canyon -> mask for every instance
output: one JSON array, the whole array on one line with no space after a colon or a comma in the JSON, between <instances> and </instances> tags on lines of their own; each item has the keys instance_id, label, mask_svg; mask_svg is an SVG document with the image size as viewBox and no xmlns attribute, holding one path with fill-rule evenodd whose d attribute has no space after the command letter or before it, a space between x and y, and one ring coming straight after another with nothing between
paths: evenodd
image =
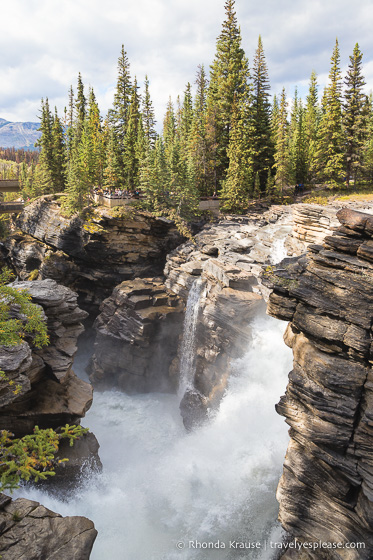
<instances>
[{"instance_id":1,"label":"canyon","mask_svg":"<svg viewBox=\"0 0 373 560\"><path fill-rule=\"evenodd\" d=\"M88 368L92 384L97 390L118 389L130 395L160 391L172 395L181 387L180 409L185 427L193 433L213 419L229 390L233 371L254 341L258 318L267 305L269 314L289 323L284 342L293 349L294 363L285 395L276 407L289 424L291 438L278 491L281 523L289 535L303 541L365 541L365 550L346 550L324 554L326 559L368 559L372 556L371 518L372 459L370 455L372 326L371 298L373 217L343 205L323 206L298 204L291 207L274 206L258 210L247 216L231 216L206 225L187 242L170 221L138 212L116 215L102 208L79 220L59 217L58 201L46 197L28 206L18 219L15 230L1 247L4 259L12 265L21 281L17 285L29 289L34 301L43 307L51 334L51 346L37 352L26 343L1 358L8 375L23 387L17 399L6 393L0 402L1 425L22 435L36 424L57 426L64 422L79 422L91 405L92 387L74 375L72 365L83 321L94 332L93 351ZM187 382L180 384L179 375L184 353L183 338L188 297L194 288L196 295L196 322ZM91 434L82 454L96 472L100 471L97 442ZM287 558L322 558L304 551L287 553ZM354 203L354 209L371 211L368 205Z\"/></svg>"}]
</instances>

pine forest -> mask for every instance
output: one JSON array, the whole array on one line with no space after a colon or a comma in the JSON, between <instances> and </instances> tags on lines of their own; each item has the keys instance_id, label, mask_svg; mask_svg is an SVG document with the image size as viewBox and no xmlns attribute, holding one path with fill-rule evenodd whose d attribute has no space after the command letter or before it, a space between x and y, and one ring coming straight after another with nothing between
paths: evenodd
<instances>
[{"instance_id":1,"label":"pine forest","mask_svg":"<svg viewBox=\"0 0 373 560\"><path fill-rule=\"evenodd\" d=\"M141 92L136 77L131 75L130 63L123 45L118 60L118 74L113 105L105 117L101 116L93 88L86 89L79 73L75 89L70 87L67 106L62 116L51 108L46 97L41 103L39 153L38 163L22 162L20 173L25 200L45 194L62 193L62 205L67 215L80 211L87 205L94 189L141 194L142 207L159 215L179 216L187 220L194 215L201 197L220 197L222 210L228 212L243 212L249 200L267 196L281 198L289 186L323 184L330 188L341 186L348 188L373 179L373 98L365 94L361 52L358 44L353 48L346 75L342 77L338 39L332 52L328 83L319 99L317 73L311 71L308 94L304 102L296 93L290 102L284 88L280 96L271 96L269 78L263 43L260 35L254 56L250 62L242 46L240 27L236 17L234 0L225 0L225 20L216 43L216 54L208 72L203 65L198 66L193 84L187 83L183 94L175 100L169 99L163 121L162 135L157 133L149 79L145 76L144 87Z\"/></svg>"}]
</instances>

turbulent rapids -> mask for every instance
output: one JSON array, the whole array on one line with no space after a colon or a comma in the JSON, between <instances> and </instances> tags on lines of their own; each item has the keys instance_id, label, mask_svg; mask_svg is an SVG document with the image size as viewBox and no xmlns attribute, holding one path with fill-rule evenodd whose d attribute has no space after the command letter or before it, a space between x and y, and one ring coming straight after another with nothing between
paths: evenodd
<instances>
[{"instance_id":1,"label":"turbulent rapids","mask_svg":"<svg viewBox=\"0 0 373 560\"><path fill-rule=\"evenodd\" d=\"M40 501L46 506L65 515L84 515L93 520L99 533L91 558L97 560L107 557L111 560L174 560L245 558L248 551L198 548L198 543L219 542L229 545L229 541L262 543L262 548L250 554L250 558L271 559L273 550L264 550L265 541L280 541L281 529L276 520L278 508L275 493L288 440L286 425L277 416L274 406L286 385L287 373L291 366L291 351L282 343L284 324L263 315L256 318L251 348L244 358L236 362L233 375L219 409L205 426L190 433L186 433L179 414L179 399L176 395L156 394L130 396L117 392L95 393L94 403L84 422L96 435L101 444L100 455L104 468L103 473L86 479L70 501L62 501L37 490L21 491L22 495Z\"/></svg>"}]
</instances>

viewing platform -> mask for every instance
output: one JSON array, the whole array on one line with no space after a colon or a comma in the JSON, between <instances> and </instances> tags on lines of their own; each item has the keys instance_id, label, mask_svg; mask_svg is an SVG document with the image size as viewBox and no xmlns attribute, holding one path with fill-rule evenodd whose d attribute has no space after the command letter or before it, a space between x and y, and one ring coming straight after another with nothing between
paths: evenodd
<instances>
[{"instance_id":1,"label":"viewing platform","mask_svg":"<svg viewBox=\"0 0 373 560\"><path fill-rule=\"evenodd\" d=\"M22 189L20 189L19 181L17 180L0 180L0 193L9 192L18 192Z\"/></svg>"},{"instance_id":2,"label":"viewing platform","mask_svg":"<svg viewBox=\"0 0 373 560\"><path fill-rule=\"evenodd\" d=\"M1 202L0 205L0 214L9 213L19 213L23 211L24 207L24 202L16 201L12 202Z\"/></svg>"}]
</instances>

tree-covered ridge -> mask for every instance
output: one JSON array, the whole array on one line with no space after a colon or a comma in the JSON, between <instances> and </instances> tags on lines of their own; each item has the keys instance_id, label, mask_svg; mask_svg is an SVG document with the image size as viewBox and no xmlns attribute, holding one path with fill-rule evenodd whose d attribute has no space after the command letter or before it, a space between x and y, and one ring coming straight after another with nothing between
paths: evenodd
<instances>
[{"instance_id":1,"label":"tree-covered ridge","mask_svg":"<svg viewBox=\"0 0 373 560\"><path fill-rule=\"evenodd\" d=\"M341 72L338 40L333 49L328 83L319 101L316 72L312 70L307 100L303 103L296 91L290 110L285 88L279 99L274 96L271 104L268 70L261 36L251 64L243 49L240 28L236 17L234 0L226 0L224 21L216 45L216 53L208 74L202 64L197 70L194 96L190 82L186 86L183 95L175 101L169 99L164 117L162 134L157 134L149 80L145 76L144 91L140 91L136 77L131 75L129 59L123 45L118 61L118 75L113 105L105 117L101 116L93 89L86 91L80 73L75 93L70 87L69 102L62 120L49 106L48 99L42 100L39 146L41 150L39 163L27 173L25 167L22 178L25 196L32 198L41 194L64 192L63 205L67 214L79 211L86 205L94 188L135 192L140 191L144 196L142 204L155 213L169 212L187 218L197 209L199 197L219 195L222 199L222 208L228 211L243 211L250 198L283 191L284 187L298 183L324 183L330 186L373 178L373 119L372 100L363 93L362 54L356 43L344 81Z\"/></svg>"}]
</instances>

